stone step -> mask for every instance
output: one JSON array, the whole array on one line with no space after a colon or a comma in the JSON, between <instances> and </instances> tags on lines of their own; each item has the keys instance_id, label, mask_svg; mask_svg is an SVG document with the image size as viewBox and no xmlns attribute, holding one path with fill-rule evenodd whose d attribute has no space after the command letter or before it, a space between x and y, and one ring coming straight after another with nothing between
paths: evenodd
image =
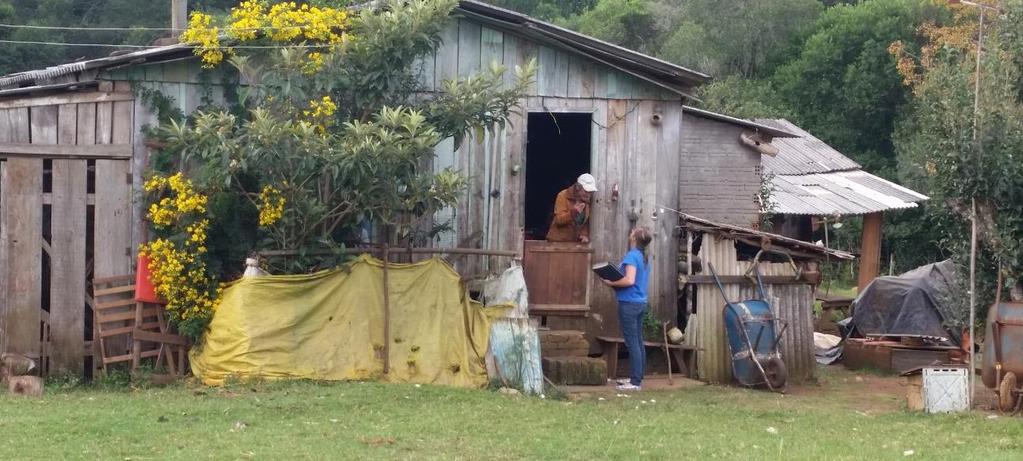
<instances>
[{"instance_id":1,"label":"stone step","mask_svg":"<svg viewBox=\"0 0 1023 461\"><path fill-rule=\"evenodd\" d=\"M541 330L539 333L539 339L542 357L586 357L589 352L589 345L584 332L573 330Z\"/></svg>"},{"instance_id":2,"label":"stone step","mask_svg":"<svg viewBox=\"0 0 1023 461\"><path fill-rule=\"evenodd\" d=\"M543 372L551 382L561 385L602 385L606 383L606 362L601 358L574 357L546 357L542 359Z\"/></svg>"}]
</instances>

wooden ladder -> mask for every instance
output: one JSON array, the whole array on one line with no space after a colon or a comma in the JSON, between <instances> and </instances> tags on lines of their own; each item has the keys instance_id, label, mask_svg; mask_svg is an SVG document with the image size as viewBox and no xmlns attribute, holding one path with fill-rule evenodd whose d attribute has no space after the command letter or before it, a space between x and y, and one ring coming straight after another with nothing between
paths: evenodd
<instances>
[{"instance_id":1,"label":"wooden ladder","mask_svg":"<svg viewBox=\"0 0 1023 461\"><path fill-rule=\"evenodd\" d=\"M164 365L170 375L184 375L188 344L187 339L172 332L166 320L163 305L137 301L135 295L135 274L93 279L94 317L94 334L93 339L95 363L96 368L108 373L112 364L130 363L130 371L136 372L145 358L155 358L154 366Z\"/></svg>"}]
</instances>

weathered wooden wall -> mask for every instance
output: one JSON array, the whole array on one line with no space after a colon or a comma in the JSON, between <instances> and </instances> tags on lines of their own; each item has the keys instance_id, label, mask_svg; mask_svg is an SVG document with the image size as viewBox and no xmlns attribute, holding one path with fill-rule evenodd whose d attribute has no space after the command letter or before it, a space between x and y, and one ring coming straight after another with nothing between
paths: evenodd
<instances>
[{"instance_id":1,"label":"weathered wooden wall","mask_svg":"<svg viewBox=\"0 0 1023 461\"><path fill-rule=\"evenodd\" d=\"M458 207L438 213L435 220L452 219L454 231L439 236L432 244L521 251L523 246L526 122L526 112L579 112L592 114L591 165L601 190L595 197L593 220L594 259L618 261L627 249L627 234L633 225L649 225L657 235L651 252L655 273L650 280L655 314L666 319L674 316L677 254L673 220L656 219L658 208L677 209L682 119L681 96L573 53L461 18L444 30L443 43L434 54L416 63L423 89L436 92L446 80L478 73L496 62L507 67L506 82L514 82L514 68L535 59L538 65L536 80L508 125L456 145L449 139L439 144L431 169L453 168L470 177L470 188ZM7 137L10 142L58 144L74 146L111 144L128 147L130 154L124 158L48 157L12 157L3 162L0 219L2 223L0 259L9 263L0 268L0 294L7 293L3 320L15 325L4 338L28 353L39 354L38 329L23 327L43 320L40 284L43 237L39 229L44 206L53 207L55 231L51 244L75 249L87 235L95 235L93 260L77 253L59 253L55 259L60 265L55 274L62 287L52 293L54 333L54 364L61 369L80 369L82 335L76 335L87 311L80 309L72 316L73 302L83 301L88 280L81 271L100 277L131 272L135 247L144 239L141 185L148 158L141 128L155 123L157 117L142 98L132 98L130 85L159 91L186 115L205 104L223 104L228 83L223 72L203 70L195 58L67 75L40 84L95 80L116 82L99 93L121 95L114 99L90 100L86 93L72 93L73 101L58 95L43 99L24 97L0 103L10 121ZM592 300L596 331L617 332L618 326L613 292L595 283ZM498 271L507 266L508 258L464 258L457 267L466 276ZM79 232L84 224L82 204L94 209L95 232ZM96 191L83 193L82 167L94 170ZM43 194L43 174L52 174L54 191ZM43 172L43 158L54 159L53 168ZM620 191L618 200L610 200L610 192L616 184Z\"/></svg>"},{"instance_id":2,"label":"weathered wooden wall","mask_svg":"<svg viewBox=\"0 0 1023 461\"><path fill-rule=\"evenodd\" d=\"M131 184L134 97L126 84L107 84L94 92L0 100L0 158L4 164L0 179L0 304L0 350L40 356L45 342L49 341L49 374L83 373L86 350L86 318L89 314L88 284L92 277L127 273L131 268L132 252L131 230L133 221ZM49 321L49 338L40 338L40 322Z\"/></svg>"},{"instance_id":3,"label":"weathered wooden wall","mask_svg":"<svg viewBox=\"0 0 1023 461\"><path fill-rule=\"evenodd\" d=\"M779 348L789 373L790 382L799 382L813 377L816 366L813 348L813 286L804 284L777 284L767 286L765 290L774 315L790 323L780 342ZM699 284L696 290L697 303L696 312L690 319L686 334L687 343L703 349L697 353L697 369L701 380L717 383L727 383L732 381L731 357L729 353L723 318L725 302L717 286L712 284ZM719 275L743 275L750 267L751 262L737 261L734 241L721 238L705 233L699 255L705 266L712 263ZM730 299L736 301L759 297L756 288L750 284L725 284L724 288ZM761 275L794 275L791 267L787 264L761 262L760 267ZM711 274L706 268L703 273Z\"/></svg>"},{"instance_id":4,"label":"weathered wooden wall","mask_svg":"<svg viewBox=\"0 0 1023 461\"><path fill-rule=\"evenodd\" d=\"M444 80L479 72L494 62L507 66L506 82L514 81L514 68L535 59L538 65L536 81L522 105L526 111L512 116L509 125L479 139L471 137L456 149L450 140L438 145L434 169L455 168L472 179L466 199L456 209L439 212L437 219L455 219L454 231L439 237L435 244L522 251L524 225L526 112L571 112L592 114L591 151L591 171L597 179L599 191L595 196L591 227L593 260L619 260L627 249L628 234L633 224L627 218L631 211L638 217L637 224L651 227L656 237L652 250L654 271L650 287L655 314L663 319L674 318L677 276L674 220L654 219L659 208L678 209L677 191L682 125L681 97L573 53L546 46L463 19L452 24L443 34L443 42L434 55L418 63L421 84L428 90L440 89ZM596 329L613 333L619 331L613 291L595 283L591 298ZM458 268L464 275L499 270L507 261L489 261L498 265L490 268L485 260L465 260ZM610 192L616 184L621 192L617 201L612 201Z\"/></svg>"}]
</instances>

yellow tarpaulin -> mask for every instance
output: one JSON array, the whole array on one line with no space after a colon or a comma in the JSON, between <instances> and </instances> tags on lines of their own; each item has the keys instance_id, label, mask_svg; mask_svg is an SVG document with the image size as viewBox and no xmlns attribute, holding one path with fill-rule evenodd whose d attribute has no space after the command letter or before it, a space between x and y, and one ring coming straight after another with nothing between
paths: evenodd
<instances>
[{"instance_id":1,"label":"yellow tarpaulin","mask_svg":"<svg viewBox=\"0 0 1023 461\"><path fill-rule=\"evenodd\" d=\"M192 372L206 384L219 385L228 377L249 378L298 378L332 380L354 380L377 379L392 382L426 383L470 387L484 386L487 380L484 358L488 344L490 324L484 309L467 296L457 273L445 262L437 258L413 264L392 264L388 265L390 316L390 372L383 375L384 335L384 317L382 261L364 255L344 268L306 275L246 277L226 288L203 344L191 352Z\"/></svg>"}]
</instances>

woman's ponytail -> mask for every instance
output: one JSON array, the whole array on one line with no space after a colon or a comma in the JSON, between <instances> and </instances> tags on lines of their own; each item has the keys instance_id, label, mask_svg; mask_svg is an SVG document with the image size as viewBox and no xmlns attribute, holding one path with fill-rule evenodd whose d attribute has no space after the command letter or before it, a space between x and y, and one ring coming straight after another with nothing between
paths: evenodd
<instances>
[{"instance_id":1,"label":"woman's ponytail","mask_svg":"<svg viewBox=\"0 0 1023 461\"><path fill-rule=\"evenodd\" d=\"M644 259L644 264L648 264L649 258L648 246L652 241L652 234L649 228L645 226L640 226L633 230L636 247L642 252Z\"/></svg>"}]
</instances>

